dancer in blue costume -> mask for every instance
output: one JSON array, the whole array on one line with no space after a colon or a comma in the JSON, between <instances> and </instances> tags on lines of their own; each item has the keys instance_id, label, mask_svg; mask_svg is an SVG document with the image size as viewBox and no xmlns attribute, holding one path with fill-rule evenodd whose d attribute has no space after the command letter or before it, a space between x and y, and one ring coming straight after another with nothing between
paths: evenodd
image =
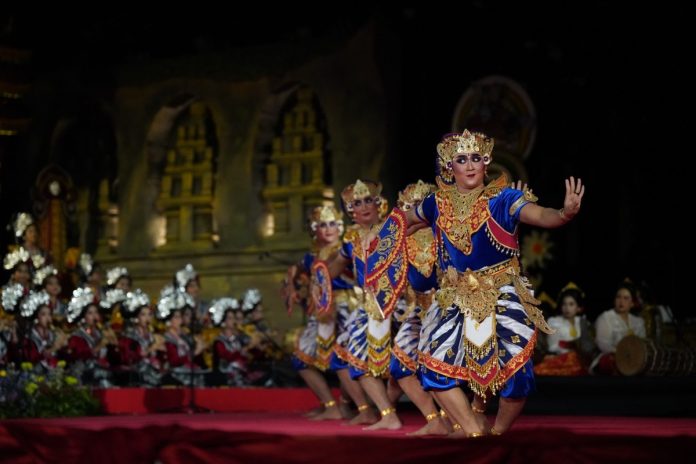
<instances>
[{"instance_id":1,"label":"dancer in blue costume","mask_svg":"<svg viewBox=\"0 0 696 464\"><path fill-rule=\"evenodd\" d=\"M584 189L580 180L567 179L564 206L559 210L537 206L531 192L509 188L504 176L484 186L485 169L492 160L493 138L466 130L461 134L447 134L437 148L438 192L428 195L418 207L404 213L409 233L420 227L430 227L436 240L439 288L435 296L440 316L428 333L420 355L420 376L424 387L435 392L438 400L448 412L459 430L455 433L465 436L479 436L486 433L499 434L508 430L523 408L527 395L535 388L531 359L538 329L550 332L525 279L519 273L517 227L520 222L547 228L561 227L579 212ZM485 419L485 398L498 392L501 397L494 427L489 428ZM476 395L472 406L459 386L468 386Z\"/></svg>"},{"instance_id":2,"label":"dancer in blue costume","mask_svg":"<svg viewBox=\"0 0 696 464\"><path fill-rule=\"evenodd\" d=\"M390 370L391 378L397 381L400 388L418 408L428 423L411 435L446 435L449 431L446 422L439 414L432 395L424 390L417 376L418 350L423 320L432 304L437 284L435 265L437 257L435 242L432 233L429 229L421 229L408 236L406 243L406 254L408 261L408 283L399 307L394 313L394 326L398 326L393 342ZM408 211L421 202L427 195L436 190L435 185L419 181L407 186L399 195L397 206L402 211Z\"/></svg>"},{"instance_id":3,"label":"dancer in blue costume","mask_svg":"<svg viewBox=\"0 0 696 464\"><path fill-rule=\"evenodd\" d=\"M373 293L369 291L368 281L372 272L367 262L381 256L377 247L381 238L373 233L384 227L390 229L395 224L388 224L382 219L387 210L387 202L381 195L381 185L375 182L358 180L353 184L347 186L341 194L344 206L356 224L344 237L344 245L339 255L328 264L332 278L337 276L352 264L355 274L359 305L358 309L352 314L349 324L350 335L347 348L340 354L350 365L350 374L353 379L358 379L364 390L380 411L381 419L367 429L399 429L402 425L393 406L393 401L389 398L383 378L388 375L391 346L391 312L394 308L398 295L403 289L405 282L405 275L398 277L400 288L390 288L392 298L384 310L377 302Z\"/></svg>"},{"instance_id":4,"label":"dancer in blue costume","mask_svg":"<svg viewBox=\"0 0 696 464\"><path fill-rule=\"evenodd\" d=\"M341 408L333 397L322 372L333 370L338 376L343 389L358 406L366 405L366 397L358 382L350 378L347 363L340 360L335 354L337 339L345 340L348 336L342 336L347 330L347 322L356 305L353 289L352 274L348 271L330 281L332 296L332 301L327 308L317 308L311 295L307 295L304 302L304 308L307 313L307 324L298 339L296 349L292 358L293 366L322 403L323 409L315 414L308 414L315 420L321 420L346 418L348 414L347 408ZM308 283L312 267L316 260L324 260L331 259L337 255L342 245L343 223L341 215L334 206L321 206L313 209L309 218L309 226L313 241L313 251L304 255L303 261L289 268L286 289L286 296L291 304L301 302L302 298L295 289L294 283L302 276Z\"/></svg>"}]
</instances>

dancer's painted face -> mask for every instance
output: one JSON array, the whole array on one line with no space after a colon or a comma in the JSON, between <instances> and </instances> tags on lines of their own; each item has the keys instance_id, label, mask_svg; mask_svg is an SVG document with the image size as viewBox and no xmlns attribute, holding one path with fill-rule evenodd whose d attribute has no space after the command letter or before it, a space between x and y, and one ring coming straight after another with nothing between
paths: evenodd
<instances>
[{"instance_id":1,"label":"dancer's painted face","mask_svg":"<svg viewBox=\"0 0 696 464\"><path fill-rule=\"evenodd\" d=\"M452 162L452 168L458 189L463 192L469 191L481 186L484 182L485 170L486 166L481 155L477 153L462 153L455 156Z\"/></svg>"},{"instance_id":2,"label":"dancer's painted face","mask_svg":"<svg viewBox=\"0 0 696 464\"><path fill-rule=\"evenodd\" d=\"M358 225L369 226L375 224L379 218L379 209L377 203L373 197L367 197L362 199L354 200L352 204L353 206L353 219Z\"/></svg>"},{"instance_id":3,"label":"dancer's painted face","mask_svg":"<svg viewBox=\"0 0 696 464\"><path fill-rule=\"evenodd\" d=\"M317 225L316 232L317 240L320 242L329 244L334 243L338 240L339 236L339 227L337 221L331 221L327 222L322 222Z\"/></svg>"}]
</instances>

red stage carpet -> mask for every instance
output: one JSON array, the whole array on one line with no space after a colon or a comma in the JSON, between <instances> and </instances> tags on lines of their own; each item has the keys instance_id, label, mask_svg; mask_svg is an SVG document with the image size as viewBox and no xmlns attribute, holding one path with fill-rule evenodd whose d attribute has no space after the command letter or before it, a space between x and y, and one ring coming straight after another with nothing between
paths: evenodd
<instances>
[{"instance_id":1,"label":"red stage carpet","mask_svg":"<svg viewBox=\"0 0 696 464\"><path fill-rule=\"evenodd\" d=\"M301 389L289 391L275 389L256 391L258 399L246 405L246 409L257 410L266 398L266 411L188 415L180 414L157 414L109 416L62 419L11 420L0 423L0 461L16 463L43 462L118 462L141 463L253 462L259 464L269 462L297 463L318 462L360 464L394 462L421 463L448 462L520 462L633 462L690 462L696 452L696 419L633 418L615 417L522 416L511 432L503 436L464 440L411 438L404 434L423 425L423 419L412 410L402 414L405 426L400 432L369 432L337 422L312 422L289 410L297 407L291 400L304 397ZM308 408L316 404L309 395Z\"/></svg>"},{"instance_id":2,"label":"red stage carpet","mask_svg":"<svg viewBox=\"0 0 696 464\"><path fill-rule=\"evenodd\" d=\"M197 405L219 412L231 412L268 411L281 412L309 410L317 406L318 402L310 390L306 388L196 388L194 392L194 400ZM95 389L95 394L100 400L106 414L135 414L156 413L187 405L189 401L190 390L185 388L160 388L154 389L134 388ZM338 389L333 394L338 397Z\"/></svg>"}]
</instances>

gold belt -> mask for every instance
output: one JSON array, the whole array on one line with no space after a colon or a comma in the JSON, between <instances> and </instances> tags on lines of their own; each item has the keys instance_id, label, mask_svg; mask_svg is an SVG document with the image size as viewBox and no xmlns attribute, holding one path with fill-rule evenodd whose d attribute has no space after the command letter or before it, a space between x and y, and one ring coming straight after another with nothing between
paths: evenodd
<instances>
[{"instance_id":1,"label":"gold belt","mask_svg":"<svg viewBox=\"0 0 696 464\"><path fill-rule=\"evenodd\" d=\"M519 275L519 264L516 257L494 266L477 271L472 271L468 269L462 273L458 272L456 268L450 266L440 277L440 287L435 296L441 309L447 309L455 305L465 316L470 317L478 322L482 321L494 311L500 294L499 288L514 281Z\"/></svg>"}]
</instances>

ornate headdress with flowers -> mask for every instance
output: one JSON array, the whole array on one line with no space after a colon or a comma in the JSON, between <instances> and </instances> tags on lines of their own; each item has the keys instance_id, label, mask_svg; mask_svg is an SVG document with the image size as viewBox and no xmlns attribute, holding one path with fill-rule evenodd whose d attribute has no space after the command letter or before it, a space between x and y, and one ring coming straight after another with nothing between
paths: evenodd
<instances>
[{"instance_id":1,"label":"ornate headdress with flowers","mask_svg":"<svg viewBox=\"0 0 696 464\"><path fill-rule=\"evenodd\" d=\"M213 303L209 309L214 326L220 326L224 320L227 313L229 311L235 310L241 308L238 300L234 298L225 297L217 300Z\"/></svg>"}]
</instances>

